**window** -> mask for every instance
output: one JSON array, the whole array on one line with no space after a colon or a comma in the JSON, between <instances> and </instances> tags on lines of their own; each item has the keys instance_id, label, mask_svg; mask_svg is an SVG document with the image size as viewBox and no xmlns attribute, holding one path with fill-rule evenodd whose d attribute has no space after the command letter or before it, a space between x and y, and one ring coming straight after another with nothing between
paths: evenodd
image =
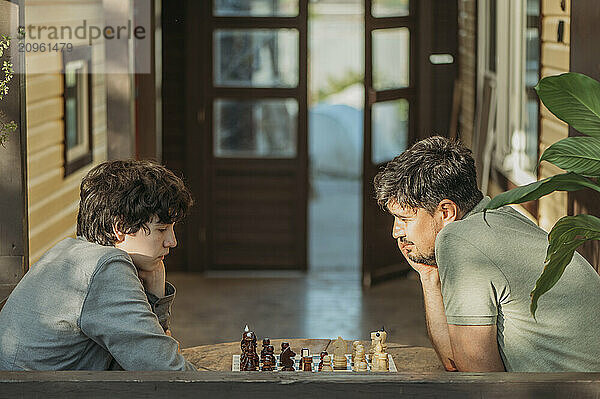
<instances>
[{"instance_id":1,"label":"window","mask_svg":"<svg viewBox=\"0 0 600 399\"><path fill-rule=\"evenodd\" d=\"M91 69L91 47L84 47L74 48L72 52L64 52L63 58L64 68L64 159L65 177L84 166L91 163L93 158L92 147L92 100Z\"/></svg>"},{"instance_id":2,"label":"window","mask_svg":"<svg viewBox=\"0 0 600 399\"><path fill-rule=\"evenodd\" d=\"M484 77L490 78L495 81L496 93L496 111L494 153L493 163L496 169L503 173L512 183L519 185L526 184L536 180L535 172L538 156L538 121L539 109L537 96L533 88L539 79L540 7L540 0L519 0L511 1L479 0L479 32L478 93L482 94Z\"/></svg>"}]
</instances>

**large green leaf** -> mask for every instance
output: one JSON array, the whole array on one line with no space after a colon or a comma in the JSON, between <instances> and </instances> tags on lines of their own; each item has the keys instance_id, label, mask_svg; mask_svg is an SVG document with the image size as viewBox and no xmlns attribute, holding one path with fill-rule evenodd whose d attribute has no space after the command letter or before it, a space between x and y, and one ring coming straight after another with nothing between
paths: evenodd
<instances>
[{"instance_id":1,"label":"large green leaf","mask_svg":"<svg viewBox=\"0 0 600 399\"><path fill-rule=\"evenodd\" d=\"M564 121L580 132L590 136L600 137L600 82L597 81L585 75L571 72L555 76L548 76L539 81L535 88L539 97L547 108L560 119Z\"/></svg>"},{"instance_id":2,"label":"large green leaf","mask_svg":"<svg viewBox=\"0 0 600 399\"><path fill-rule=\"evenodd\" d=\"M542 273L536 282L535 288L531 293L531 298L530 311L535 318L539 298L556 284L564 272L565 269L572 259L575 251L580 245L589 240L596 240L600 239L600 219L590 215L578 215L576 216L567 216L562 218L557 222L548 236L549 244L546 259L546 264Z\"/></svg>"},{"instance_id":3,"label":"large green leaf","mask_svg":"<svg viewBox=\"0 0 600 399\"><path fill-rule=\"evenodd\" d=\"M495 209L508 204L516 204L538 199L554 191L574 191L586 188L590 188L600 192L600 186L592 181L575 173L568 172L563 174L555 175L545 179L523 186L517 187L513 189L497 195L489 202L485 209L488 210Z\"/></svg>"},{"instance_id":4,"label":"large green leaf","mask_svg":"<svg viewBox=\"0 0 600 399\"><path fill-rule=\"evenodd\" d=\"M592 137L570 137L559 141L547 148L541 156L540 161L545 160L567 171L577 173L584 176L590 176L595 177L600 176L600 138Z\"/></svg>"}]
</instances>

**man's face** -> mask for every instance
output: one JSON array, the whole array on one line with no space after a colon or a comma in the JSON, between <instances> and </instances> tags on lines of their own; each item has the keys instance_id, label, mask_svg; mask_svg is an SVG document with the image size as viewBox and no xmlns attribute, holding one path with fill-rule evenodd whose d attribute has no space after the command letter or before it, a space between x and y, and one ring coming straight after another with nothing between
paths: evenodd
<instances>
[{"instance_id":1,"label":"man's face","mask_svg":"<svg viewBox=\"0 0 600 399\"><path fill-rule=\"evenodd\" d=\"M393 201L387 205L389 211L394 217L394 223L392 232L392 236L396 239L400 250L404 252L409 259L415 262L430 265L436 265L435 254L435 238L444 225L436 217L423 208L407 208L400 205L397 202Z\"/></svg>"},{"instance_id":2,"label":"man's face","mask_svg":"<svg viewBox=\"0 0 600 399\"><path fill-rule=\"evenodd\" d=\"M174 231L174 223L169 224L159 223L158 218L154 216L153 220L146 225L150 230L149 235L142 227L135 234L125 234L122 241L115 244L116 247L125 251L130 255L136 267L142 270L149 271L154 270L169 252L169 248L174 248L177 244Z\"/></svg>"}]
</instances>

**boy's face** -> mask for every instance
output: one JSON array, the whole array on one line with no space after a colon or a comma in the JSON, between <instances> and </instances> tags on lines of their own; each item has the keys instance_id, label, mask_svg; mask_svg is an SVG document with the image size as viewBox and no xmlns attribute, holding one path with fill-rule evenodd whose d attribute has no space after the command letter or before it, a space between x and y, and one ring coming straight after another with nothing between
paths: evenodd
<instances>
[{"instance_id":1,"label":"boy's face","mask_svg":"<svg viewBox=\"0 0 600 399\"><path fill-rule=\"evenodd\" d=\"M154 217L151 222L146 225L150 230L149 235L142 227L135 234L117 234L120 241L115 243L115 247L126 251L131 257L136 267L141 270L148 271L154 270L169 252L169 249L176 247L177 243L174 231L174 223L169 224L159 223L158 218Z\"/></svg>"}]
</instances>

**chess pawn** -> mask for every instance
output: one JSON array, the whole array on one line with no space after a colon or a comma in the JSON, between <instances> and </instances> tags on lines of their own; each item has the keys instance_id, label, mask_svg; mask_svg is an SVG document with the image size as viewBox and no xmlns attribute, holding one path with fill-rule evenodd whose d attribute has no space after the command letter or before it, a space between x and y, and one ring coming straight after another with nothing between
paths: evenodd
<instances>
[{"instance_id":1,"label":"chess pawn","mask_svg":"<svg viewBox=\"0 0 600 399\"><path fill-rule=\"evenodd\" d=\"M324 363L324 357L328 355L328 352L324 351L323 350L320 354L320 361L318 367L318 371L322 371L322 370Z\"/></svg>"},{"instance_id":2,"label":"chess pawn","mask_svg":"<svg viewBox=\"0 0 600 399\"><path fill-rule=\"evenodd\" d=\"M334 371L332 367L331 361L331 357L329 355L325 355L322 359L322 366L319 371L329 372L333 372Z\"/></svg>"}]
</instances>

